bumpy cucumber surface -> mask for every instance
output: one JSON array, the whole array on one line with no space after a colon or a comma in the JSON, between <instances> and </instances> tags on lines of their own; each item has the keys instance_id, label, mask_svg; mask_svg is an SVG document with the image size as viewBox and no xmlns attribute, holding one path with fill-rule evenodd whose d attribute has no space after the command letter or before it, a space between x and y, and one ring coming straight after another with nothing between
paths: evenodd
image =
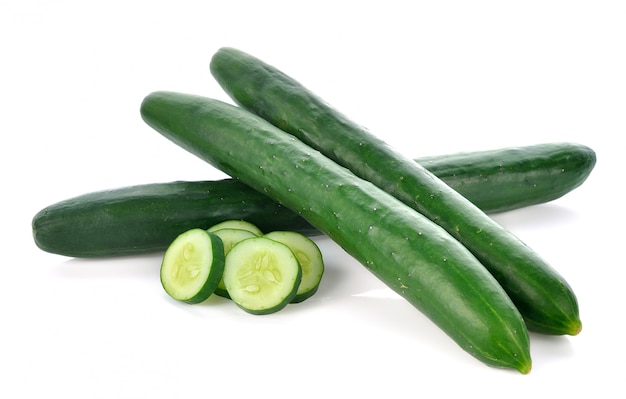
<instances>
[{"instance_id":1,"label":"bumpy cucumber surface","mask_svg":"<svg viewBox=\"0 0 626 399\"><path fill-rule=\"evenodd\" d=\"M298 215L241 182L226 179L214 181L154 183L91 193L72 198L47 206L35 215L32 222L34 241L41 249L53 253L77 257L111 256L163 251L176 235L194 227L206 228L223 220L238 219L250 220L265 231L288 230L312 236L320 233ZM514 148L491 149L477 152L461 153L419 158L419 163L486 212L504 211L554 200L576 188L589 176L595 164L595 152L591 149L578 143L547 143Z\"/></svg>"},{"instance_id":2,"label":"bumpy cucumber surface","mask_svg":"<svg viewBox=\"0 0 626 399\"><path fill-rule=\"evenodd\" d=\"M569 142L554 142L534 145L495 149L489 149L481 151L450 154L443 157L439 156L423 157L416 161L485 212L492 213L507 211L519 208L548 202L559 198L583 184L596 165L596 154L590 147L581 144Z\"/></svg>"},{"instance_id":3,"label":"bumpy cucumber surface","mask_svg":"<svg viewBox=\"0 0 626 399\"><path fill-rule=\"evenodd\" d=\"M489 365L513 368L527 374L531 366L527 329L520 314L500 285L466 248L439 226L371 183L358 178L348 170L338 165L303 143L260 118L240 108L218 101L197 96L166 92L155 92L145 98L141 106L141 114L145 122L170 140L235 178L263 193L300 215L312 225L328 236L392 289L420 310L469 353Z\"/></svg>"},{"instance_id":4,"label":"bumpy cucumber surface","mask_svg":"<svg viewBox=\"0 0 626 399\"><path fill-rule=\"evenodd\" d=\"M97 257L163 251L181 233L192 228L208 228L227 219L245 219L265 231L280 230L294 230L309 234L320 234L310 224L262 194L237 181L226 179L217 181L156 183L90 193L61 201L42 209L33 217L32 228L35 243L41 250L57 254L76 257Z\"/></svg>"},{"instance_id":5,"label":"bumpy cucumber surface","mask_svg":"<svg viewBox=\"0 0 626 399\"><path fill-rule=\"evenodd\" d=\"M576 296L566 280L534 251L436 176L330 106L296 81L277 69L250 55L232 48L221 48L213 57L211 64L212 73L225 90L238 104L283 129L353 172L358 176L373 183L438 224L464 244L499 281L511 297L526 321L528 328L536 332L559 335L564 334L577 335L582 328Z\"/></svg>"}]
</instances>

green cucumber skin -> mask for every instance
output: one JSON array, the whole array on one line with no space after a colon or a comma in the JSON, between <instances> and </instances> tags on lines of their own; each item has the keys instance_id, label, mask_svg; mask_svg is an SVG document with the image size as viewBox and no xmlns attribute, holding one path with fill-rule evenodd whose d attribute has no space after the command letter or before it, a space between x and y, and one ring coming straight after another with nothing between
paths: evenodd
<instances>
[{"instance_id":1,"label":"green cucumber skin","mask_svg":"<svg viewBox=\"0 0 626 399\"><path fill-rule=\"evenodd\" d=\"M296 214L242 183L229 179L216 181L156 183L119 188L112 190L90 193L58 202L43 209L34 216L32 223L34 241L38 247L48 252L77 257L92 257L115 256L163 251L177 235L193 227L207 228L224 220L234 219L250 221L260 226L263 231L292 230L311 236L318 235L318 231ZM560 197L581 185L590 174L595 164L595 153L588 147L574 143L546 143L526 147L506 148L419 158L418 162L486 212L500 212L551 201Z\"/></svg>"},{"instance_id":2,"label":"green cucumber skin","mask_svg":"<svg viewBox=\"0 0 626 399\"><path fill-rule=\"evenodd\" d=\"M417 162L473 203L484 212L491 213L503 212L556 200L584 183L596 165L596 154L592 149L582 144L565 142L555 142L528 146L514 147L418 158Z\"/></svg>"},{"instance_id":3,"label":"green cucumber skin","mask_svg":"<svg viewBox=\"0 0 626 399\"><path fill-rule=\"evenodd\" d=\"M305 221L275 202L268 200L266 196L234 180L225 179L218 181L154 183L86 194L58 202L43 209L34 216L32 223L33 238L37 246L46 252L75 257L94 257L115 256L162 251L181 233L194 227L207 228L227 219L242 219L253 223L265 231L277 229L292 229L315 235L318 231Z\"/></svg>"},{"instance_id":4,"label":"green cucumber skin","mask_svg":"<svg viewBox=\"0 0 626 399\"><path fill-rule=\"evenodd\" d=\"M155 92L145 98L141 106L141 115L145 122L173 142L233 177L261 192L300 215L312 225L328 236L392 289L420 310L452 338L463 349L488 365L514 368L526 374L531 368L528 334L523 319L503 289L469 251L440 227L367 181L358 178L308 146L258 117L238 107L202 97L168 92Z\"/></svg>"},{"instance_id":5,"label":"green cucumber skin","mask_svg":"<svg viewBox=\"0 0 626 399\"><path fill-rule=\"evenodd\" d=\"M210 67L213 76L237 104L263 118L323 153L331 159L391 194L441 226L467 247L499 281L511 297L526 321L529 330L540 333L558 335L566 334L575 335L582 329L577 299L568 283L535 252L464 197L416 162L405 157L389 145L349 119L286 74L254 57L236 49L222 48L213 55Z\"/></svg>"}]
</instances>

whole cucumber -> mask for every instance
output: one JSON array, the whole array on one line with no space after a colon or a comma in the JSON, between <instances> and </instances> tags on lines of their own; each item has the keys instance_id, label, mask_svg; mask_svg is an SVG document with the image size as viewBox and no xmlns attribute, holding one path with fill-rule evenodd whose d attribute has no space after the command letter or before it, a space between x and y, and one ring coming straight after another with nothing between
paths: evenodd
<instances>
[{"instance_id":1,"label":"whole cucumber","mask_svg":"<svg viewBox=\"0 0 626 399\"><path fill-rule=\"evenodd\" d=\"M439 226L371 183L360 178L308 146L262 119L240 108L212 99L172 92L156 92L147 96L142 103L140 112L145 122L170 140L231 176L250 186L300 215L312 225L328 236L392 289L424 313L464 349L488 365L513 368L525 374L531 369L528 334L521 315L499 284L465 247Z\"/></svg>"},{"instance_id":2,"label":"whole cucumber","mask_svg":"<svg viewBox=\"0 0 626 399\"><path fill-rule=\"evenodd\" d=\"M558 335L563 334L577 335L582 328L577 299L572 289L562 276L516 236L496 222L468 200L430 172L336 110L296 81L279 70L248 54L233 48L222 48L213 55L210 68L215 78L235 102L296 137L362 178L371 182L437 223L465 245L498 280L509 294L524 317L529 328L536 332Z\"/></svg>"},{"instance_id":3,"label":"whole cucumber","mask_svg":"<svg viewBox=\"0 0 626 399\"><path fill-rule=\"evenodd\" d=\"M427 169L486 213L497 213L548 202L559 198L578 187L588 178L596 163L596 154L591 148L577 143L558 142L514 147L418 158L418 163Z\"/></svg>"},{"instance_id":4,"label":"whole cucumber","mask_svg":"<svg viewBox=\"0 0 626 399\"><path fill-rule=\"evenodd\" d=\"M240 182L230 179L213 181L184 181L138 185L85 194L49 205L37 212L32 221L33 238L37 246L47 252L76 257L99 257L146 253L165 250L176 236L194 227L207 228L222 221L232 219L247 220L261 227L263 231L292 230L311 236L321 234L297 214L271 200L266 196ZM419 158L417 161L486 212L498 212L550 201L560 197L577 187L590 175L595 163L595 153L588 147L574 143L546 143L531 146L495 149Z\"/></svg>"},{"instance_id":5,"label":"whole cucumber","mask_svg":"<svg viewBox=\"0 0 626 399\"><path fill-rule=\"evenodd\" d=\"M281 230L295 230L311 235L320 233L297 215L246 185L231 179L225 180L188 182L184 181L139 185L89 193L57 202L42 209L32 218L32 229L34 241L39 248L47 252L74 257L103 257L136 254L164 251L178 235L192 228L208 228L224 220L235 219L248 220L266 231Z\"/></svg>"}]
</instances>

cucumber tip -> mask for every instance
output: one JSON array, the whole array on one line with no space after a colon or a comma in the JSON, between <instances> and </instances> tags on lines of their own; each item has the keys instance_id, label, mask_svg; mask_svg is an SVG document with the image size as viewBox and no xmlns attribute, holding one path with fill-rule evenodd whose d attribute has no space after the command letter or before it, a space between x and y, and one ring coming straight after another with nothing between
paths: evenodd
<instances>
[{"instance_id":1,"label":"cucumber tip","mask_svg":"<svg viewBox=\"0 0 626 399\"><path fill-rule=\"evenodd\" d=\"M524 375L529 374L532 368L532 362L530 361L526 362L528 363L521 364L519 368L518 369L519 372Z\"/></svg>"},{"instance_id":2,"label":"cucumber tip","mask_svg":"<svg viewBox=\"0 0 626 399\"><path fill-rule=\"evenodd\" d=\"M572 325L569 335L574 336L578 335L582 330L582 323L580 320L576 320Z\"/></svg>"}]
</instances>

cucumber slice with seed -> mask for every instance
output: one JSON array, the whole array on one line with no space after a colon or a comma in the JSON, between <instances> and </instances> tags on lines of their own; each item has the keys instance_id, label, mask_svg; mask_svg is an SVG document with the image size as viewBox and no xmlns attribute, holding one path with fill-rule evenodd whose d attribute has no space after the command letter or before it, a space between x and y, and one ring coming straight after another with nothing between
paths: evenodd
<instances>
[{"instance_id":1,"label":"cucumber slice with seed","mask_svg":"<svg viewBox=\"0 0 626 399\"><path fill-rule=\"evenodd\" d=\"M169 246L166 250L161 264L160 275L161 284L168 295L177 300L193 304L203 302L214 292L223 274L225 262L224 248L221 239L217 236L202 229L191 229L179 235Z\"/></svg>"},{"instance_id":2,"label":"cucumber slice with seed","mask_svg":"<svg viewBox=\"0 0 626 399\"><path fill-rule=\"evenodd\" d=\"M291 231L274 231L264 235L265 237L282 243L288 246L293 252L302 268L302 279L292 303L299 303L311 297L317 290L321 281L324 271L324 264L322 254L319 248L315 242L302 234Z\"/></svg>"},{"instance_id":3,"label":"cucumber slice with seed","mask_svg":"<svg viewBox=\"0 0 626 399\"><path fill-rule=\"evenodd\" d=\"M226 257L223 280L230 297L239 307L252 314L270 314L282 309L294 299L302 277L302 270L294 253L285 244L263 237L256 237L241 241L232 248Z\"/></svg>"},{"instance_id":4,"label":"cucumber slice with seed","mask_svg":"<svg viewBox=\"0 0 626 399\"><path fill-rule=\"evenodd\" d=\"M257 236L262 236L263 232L254 224L243 220L227 220L214 225L207 230L210 232L214 232L223 229L228 228L232 229L245 230L249 231L253 233Z\"/></svg>"},{"instance_id":5,"label":"cucumber slice with seed","mask_svg":"<svg viewBox=\"0 0 626 399\"><path fill-rule=\"evenodd\" d=\"M217 235L222 241L224 249L224 254L227 255L235 244L245 239L257 237L255 233L249 230L244 230L232 228L224 228L213 231L213 234ZM227 298L231 298L227 291L222 278L219 283L215 290L214 294Z\"/></svg>"}]
</instances>

